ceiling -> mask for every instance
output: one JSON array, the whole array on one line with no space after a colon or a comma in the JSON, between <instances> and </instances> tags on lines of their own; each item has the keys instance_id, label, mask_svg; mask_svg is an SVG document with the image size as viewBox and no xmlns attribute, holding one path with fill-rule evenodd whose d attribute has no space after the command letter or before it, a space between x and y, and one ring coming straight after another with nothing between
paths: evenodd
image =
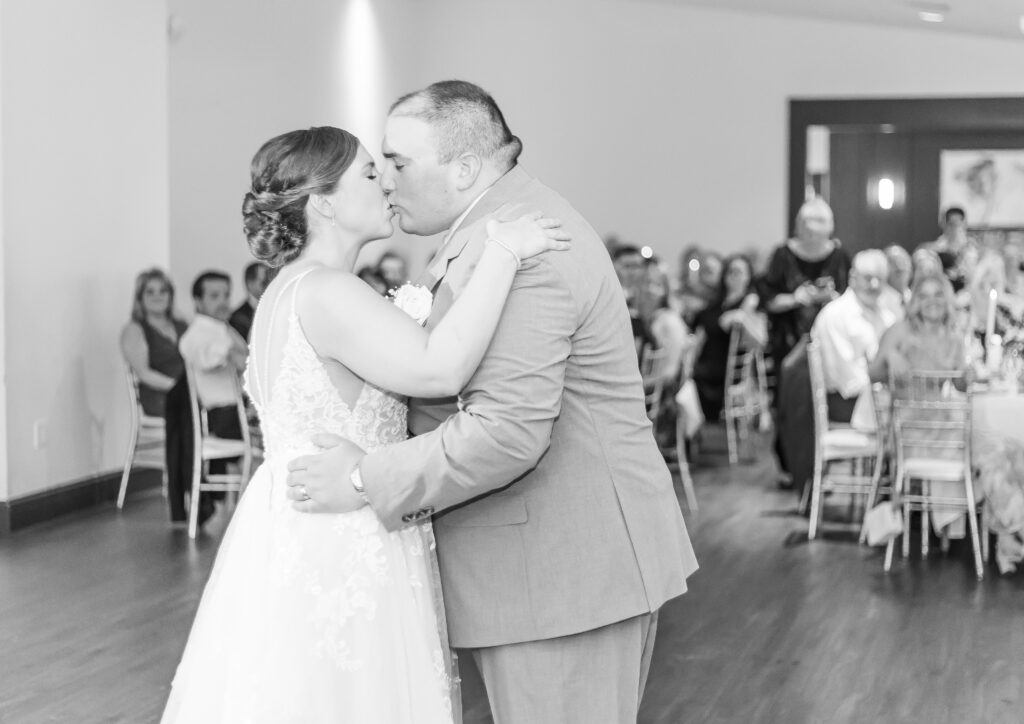
<instances>
[{"instance_id":1,"label":"ceiling","mask_svg":"<svg viewBox=\"0 0 1024 724\"><path fill-rule=\"evenodd\" d=\"M915 28L936 32L955 32L1017 40L1024 44L1024 34L1021 29L1021 18L1024 14L1024 0L946 0L942 1L886 0L674 0L683 4L741 11ZM939 23L922 21L917 14L922 11L938 12L944 16L944 21Z\"/></svg>"}]
</instances>

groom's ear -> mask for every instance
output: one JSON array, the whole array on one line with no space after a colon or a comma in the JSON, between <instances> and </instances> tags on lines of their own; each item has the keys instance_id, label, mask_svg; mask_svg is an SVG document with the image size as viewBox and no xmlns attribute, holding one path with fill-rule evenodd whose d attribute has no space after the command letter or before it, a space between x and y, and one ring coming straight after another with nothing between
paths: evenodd
<instances>
[{"instance_id":1,"label":"groom's ear","mask_svg":"<svg viewBox=\"0 0 1024 724\"><path fill-rule=\"evenodd\" d=\"M463 191L472 188L480 174L482 167L482 162L479 156L473 153L465 153L453 160L453 167L455 171L455 185L458 190Z\"/></svg>"}]
</instances>

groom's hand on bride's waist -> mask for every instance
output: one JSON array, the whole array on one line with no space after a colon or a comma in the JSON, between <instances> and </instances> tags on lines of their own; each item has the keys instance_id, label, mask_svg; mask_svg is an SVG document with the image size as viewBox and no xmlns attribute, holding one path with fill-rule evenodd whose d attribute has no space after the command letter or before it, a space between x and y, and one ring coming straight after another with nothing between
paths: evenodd
<instances>
[{"instance_id":1,"label":"groom's hand on bride's waist","mask_svg":"<svg viewBox=\"0 0 1024 724\"><path fill-rule=\"evenodd\" d=\"M288 464L287 495L295 509L301 512L320 513L341 513L354 511L366 505L366 499L357 491L351 480L353 471L366 453L348 439L328 434L318 434L313 437L313 442L324 450L320 453L292 459Z\"/></svg>"}]
</instances>

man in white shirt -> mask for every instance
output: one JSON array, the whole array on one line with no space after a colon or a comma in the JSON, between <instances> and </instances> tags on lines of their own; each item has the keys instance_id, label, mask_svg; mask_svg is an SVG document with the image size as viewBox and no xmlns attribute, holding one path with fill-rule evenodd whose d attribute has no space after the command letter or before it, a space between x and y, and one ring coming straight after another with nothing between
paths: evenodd
<instances>
[{"instance_id":1,"label":"man in white shirt","mask_svg":"<svg viewBox=\"0 0 1024 724\"><path fill-rule=\"evenodd\" d=\"M830 419L837 422L849 422L858 396L870 387L868 363L876 354L882 333L899 319L900 314L890 306L879 302L887 286L888 264L884 253L876 248L859 252L853 259L848 288L841 296L823 307L812 327L811 336L821 350Z\"/></svg>"},{"instance_id":2,"label":"man in white shirt","mask_svg":"<svg viewBox=\"0 0 1024 724\"><path fill-rule=\"evenodd\" d=\"M206 271L193 283L192 294L197 314L179 341L179 350L185 362L193 368L200 405L206 410L208 433L222 438L241 439L242 433L236 407L236 379L244 368L248 352L247 344L238 332L229 325L231 285L229 275L218 271ZM192 423L187 404L187 381L183 378L168 397L168 404L178 408L178 424L182 428L180 441L168 442L168 491L172 520L184 520L184 491L190 487L192 463ZM209 494L200 501L200 524L215 511ZM210 474L224 472L225 461L211 461Z\"/></svg>"}]
</instances>

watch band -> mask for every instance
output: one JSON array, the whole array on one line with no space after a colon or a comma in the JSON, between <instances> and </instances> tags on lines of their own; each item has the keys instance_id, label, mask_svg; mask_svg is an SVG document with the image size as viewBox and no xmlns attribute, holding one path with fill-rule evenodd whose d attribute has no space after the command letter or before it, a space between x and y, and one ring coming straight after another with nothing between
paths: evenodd
<instances>
[{"instance_id":1,"label":"watch band","mask_svg":"<svg viewBox=\"0 0 1024 724\"><path fill-rule=\"evenodd\" d=\"M353 470L350 476L350 481L354 489L368 506L370 501L366 493L361 476L360 468L357 465Z\"/></svg>"}]
</instances>

